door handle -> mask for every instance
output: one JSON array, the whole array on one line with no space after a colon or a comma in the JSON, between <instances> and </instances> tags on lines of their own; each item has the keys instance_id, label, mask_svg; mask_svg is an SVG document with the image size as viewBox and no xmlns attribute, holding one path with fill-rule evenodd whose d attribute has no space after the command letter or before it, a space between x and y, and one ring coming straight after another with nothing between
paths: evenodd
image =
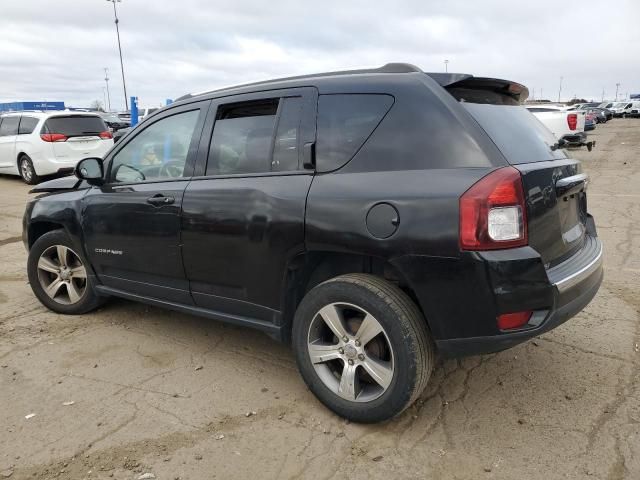
<instances>
[{"instance_id":1,"label":"door handle","mask_svg":"<svg viewBox=\"0 0 640 480\"><path fill-rule=\"evenodd\" d=\"M165 196L161 194L157 194L147 199L147 203L156 206L169 205L174 203L176 199L172 196Z\"/></svg>"}]
</instances>

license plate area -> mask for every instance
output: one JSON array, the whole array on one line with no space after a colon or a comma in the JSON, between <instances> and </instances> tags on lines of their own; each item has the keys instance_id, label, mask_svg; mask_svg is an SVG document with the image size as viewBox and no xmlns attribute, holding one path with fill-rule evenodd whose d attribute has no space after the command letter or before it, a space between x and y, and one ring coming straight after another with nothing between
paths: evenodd
<instances>
[{"instance_id":1,"label":"license plate area","mask_svg":"<svg viewBox=\"0 0 640 480\"><path fill-rule=\"evenodd\" d=\"M562 235L563 240L565 244L570 245L582 239L586 230L585 222L586 222L585 208L582 207L585 203L585 192L580 192L571 194L558 198L559 213Z\"/></svg>"}]
</instances>

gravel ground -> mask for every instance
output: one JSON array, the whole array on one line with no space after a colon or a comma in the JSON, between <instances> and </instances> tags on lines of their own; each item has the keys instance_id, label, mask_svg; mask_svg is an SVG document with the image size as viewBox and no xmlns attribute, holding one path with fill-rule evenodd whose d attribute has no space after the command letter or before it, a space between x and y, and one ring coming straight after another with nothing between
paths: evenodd
<instances>
[{"instance_id":1,"label":"gravel ground","mask_svg":"<svg viewBox=\"0 0 640 480\"><path fill-rule=\"evenodd\" d=\"M589 204L605 246L605 280L595 300L580 315L546 335L500 354L441 362L418 403L392 422L369 426L350 424L327 411L304 387L289 350L260 333L115 299L94 314L72 317L56 315L43 308L33 296L25 275L26 254L20 240L21 220L28 188L12 176L0 178L0 478L133 479L150 472L158 479L250 478L271 479L299 478L557 479L640 479L640 182L640 120L618 119L598 128L591 136L599 142L594 152L574 151L591 177Z\"/></svg>"}]
</instances>

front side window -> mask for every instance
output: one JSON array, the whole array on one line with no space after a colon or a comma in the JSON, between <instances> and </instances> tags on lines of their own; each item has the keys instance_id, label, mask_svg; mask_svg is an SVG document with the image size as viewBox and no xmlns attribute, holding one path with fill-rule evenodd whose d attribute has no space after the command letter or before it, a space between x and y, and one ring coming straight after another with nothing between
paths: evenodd
<instances>
[{"instance_id":1,"label":"front side window","mask_svg":"<svg viewBox=\"0 0 640 480\"><path fill-rule=\"evenodd\" d=\"M164 118L152 124L137 135L129 142L113 157L111 169L111 180L118 183L127 182L136 182L148 180L163 180L183 177L189 149L200 112L198 109Z\"/></svg>"},{"instance_id":2,"label":"front side window","mask_svg":"<svg viewBox=\"0 0 640 480\"><path fill-rule=\"evenodd\" d=\"M8 136L17 135L18 131L18 127L20 118L19 116L10 116L4 118L0 127L0 136Z\"/></svg>"},{"instance_id":3,"label":"front side window","mask_svg":"<svg viewBox=\"0 0 640 480\"><path fill-rule=\"evenodd\" d=\"M206 175L221 175L263 173L277 171L289 171L298 169L300 126L302 115L302 97L287 97L285 98L267 99L219 106L209 152Z\"/></svg>"},{"instance_id":4,"label":"front side window","mask_svg":"<svg viewBox=\"0 0 640 480\"><path fill-rule=\"evenodd\" d=\"M329 171L337 169L347 163L355 154L372 133L391 107L394 101L392 96L379 94L336 94L332 95L320 95L318 103L316 159L319 171Z\"/></svg>"},{"instance_id":5,"label":"front side window","mask_svg":"<svg viewBox=\"0 0 640 480\"><path fill-rule=\"evenodd\" d=\"M19 127L19 131L18 134L31 134L37 126L39 120L37 118L25 116L22 116Z\"/></svg>"}]
</instances>

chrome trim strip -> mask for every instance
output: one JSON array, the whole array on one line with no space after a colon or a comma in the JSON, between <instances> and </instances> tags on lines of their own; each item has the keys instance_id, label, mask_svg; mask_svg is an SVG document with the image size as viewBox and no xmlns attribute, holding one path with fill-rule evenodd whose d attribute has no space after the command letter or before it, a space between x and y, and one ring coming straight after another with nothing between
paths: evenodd
<instances>
[{"instance_id":1,"label":"chrome trim strip","mask_svg":"<svg viewBox=\"0 0 640 480\"><path fill-rule=\"evenodd\" d=\"M588 181L589 177L586 173L583 173L568 177L557 180L556 185L557 186L563 187L571 185L575 183L580 182Z\"/></svg>"},{"instance_id":2,"label":"chrome trim strip","mask_svg":"<svg viewBox=\"0 0 640 480\"><path fill-rule=\"evenodd\" d=\"M554 284L560 293L564 292L580 282L590 275L596 270L601 267L603 258L603 247L600 242L598 254L596 256L589 264L568 276L558 281Z\"/></svg>"}]
</instances>

